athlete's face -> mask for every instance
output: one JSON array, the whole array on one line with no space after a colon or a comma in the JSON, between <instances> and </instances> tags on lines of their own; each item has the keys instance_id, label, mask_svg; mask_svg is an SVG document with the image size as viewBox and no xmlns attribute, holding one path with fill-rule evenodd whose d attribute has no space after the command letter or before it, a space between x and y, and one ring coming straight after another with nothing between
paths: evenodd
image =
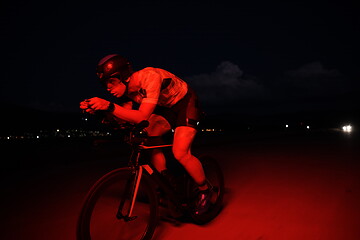
<instances>
[{"instance_id":1,"label":"athlete's face","mask_svg":"<svg viewBox=\"0 0 360 240\"><path fill-rule=\"evenodd\" d=\"M111 93L112 95L116 97L120 97L123 96L126 90L126 85L123 83L117 78L110 78L106 83L106 87L107 91Z\"/></svg>"}]
</instances>

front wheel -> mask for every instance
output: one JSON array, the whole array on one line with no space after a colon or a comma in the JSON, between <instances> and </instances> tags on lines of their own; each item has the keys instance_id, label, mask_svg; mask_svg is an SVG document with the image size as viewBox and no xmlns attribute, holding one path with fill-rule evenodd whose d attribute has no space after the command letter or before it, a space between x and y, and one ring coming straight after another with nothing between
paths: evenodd
<instances>
[{"instance_id":1,"label":"front wheel","mask_svg":"<svg viewBox=\"0 0 360 240\"><path fill-rule=\"evenodd\" d=\"M135 175L130 168L123 168L114 170L105 175L96 182L90 190L85 199L78 222L77 231L77 239L80 240L134 240L150 240L156 227L157 219L157 211L158 203L156 193L147 175L143 174L140 184L135 204L130 219L123 218L119 217L119 207L121 213L125 216L130 206L131 192Z\"/></svg>"},{"instance_id":2,"label":"front wheel","mask_svg":"<svg viewBox=\"0 0 360 240\"><path fill-rule=\"evenodd\" d=\"M199 224L203 224L207 223L213 219L218 215L222 208L223 199L224 193L224 179L223 174L219 165L214 158L208 156L204 156L199 158L202 164L206 178L209 184L213 189L213 194L211 198L211 205L209 209L206 213L199 215L192 213L191 216L195 223ZM193 192L196 192L197 186L193 186Z\"/></svg>"}]
</instances>

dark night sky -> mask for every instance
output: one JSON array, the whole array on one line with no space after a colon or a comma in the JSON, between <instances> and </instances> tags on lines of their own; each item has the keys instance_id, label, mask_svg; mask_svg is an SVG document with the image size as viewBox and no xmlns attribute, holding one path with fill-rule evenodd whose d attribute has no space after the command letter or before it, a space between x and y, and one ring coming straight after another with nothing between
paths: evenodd
<instances>
[{"instance_id":1,"label":"dark night sky","mask_svg":"<svg viewBox=\"0 0 360 240\"><path fill-rule=\"evenodd\" d=\"M62 1L10 1L2 4L0 12L1 50L1 104L15 104L53 111L78 111L78 101L93 96L109 97L96 81L94 70L98 60L106 54L119 53L129 58L137 70L148 66L164 68L174 73L190 83L198 92L207 111L213 113L237 112L242 113L272 113L327 110L331 111L360 109L354 103L359 95L358 71L359 57L358 51L359 35L359 9L345 1L322 2L286 1L282 2L268 1L204 1L200 2L172 1L125 1L90 3L78 3Z\"/></svg>"}]
</instances>

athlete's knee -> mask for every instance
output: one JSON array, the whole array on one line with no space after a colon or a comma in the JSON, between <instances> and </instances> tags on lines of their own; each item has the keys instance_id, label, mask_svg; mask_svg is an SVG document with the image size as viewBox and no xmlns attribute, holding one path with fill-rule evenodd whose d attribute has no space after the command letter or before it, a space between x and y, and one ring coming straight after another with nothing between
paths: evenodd
<instances>
[{"instance_id":1,"label":"athlete's knee","mask_svg":"<svg viewBox=\"0 0 360 240\"><path fill-rule=\"evenodd\" d=\"M149 136L161 136L167 132L171 129L171 127L167 120L163 117L159 115L153 114L152 114L148 120L149 122L149 126L147 129Z\"/></svg>"},{"instance_id":2,"label":"athlete's knee","mask_svg":"<svg viewBox=\"0 0 360 240\"><path fill-rule=\"evenodd\" d=\"M183 150L179 149L173 149L173 153L176 160L178 160L181 164L185 164L190 158L191 160L191 153L188 151Z\"/></svg>"}]
</instances>

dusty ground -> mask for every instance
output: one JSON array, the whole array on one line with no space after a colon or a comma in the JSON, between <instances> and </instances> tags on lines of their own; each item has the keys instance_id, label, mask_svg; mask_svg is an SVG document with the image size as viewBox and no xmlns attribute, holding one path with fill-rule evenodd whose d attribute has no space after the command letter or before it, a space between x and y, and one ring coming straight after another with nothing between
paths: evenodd
<instances>
[{"instance_id":1,"label":"dusty ground","mask_svg":"<svg viewBox=\"0 0 360 240\"><path fill-rule=\"evenodd\" d=\"M360 239L360 157L359 138L355 135L347 135L340 132L330 131L325 133L299 134L252 134L235 137L218 136L206 139L193 150L199 154L206 152L218 158L225 174L226 186L225 204L222 212L215 220L204 226L197 226L186 222L178 227L166 222L161 222L153 239L164 240L190 239L257 240L305 240L351 240ZM75 152L73 148L44 148L40 152L44 152L45 156L40 156L41 163L33 164L25 164L24 153L16 156L22 156L21 160L3 156L1 161L19 161L15 164L4 164L2 171L2 188L1 213L2 219L0 239L55 240L74 240L76 220L83 197L93 182L105 172L117 166L112 154L108 154L103 161L96 161L98 155L94 154L92 159ZM58 158L69 157L65 162L57 161L50 163L54 153ZM102 150L98 145L98 153L111 151L110 146ZM37 157L29 156L30 161L36 161Z\"/></svg>"}]
</instances>

